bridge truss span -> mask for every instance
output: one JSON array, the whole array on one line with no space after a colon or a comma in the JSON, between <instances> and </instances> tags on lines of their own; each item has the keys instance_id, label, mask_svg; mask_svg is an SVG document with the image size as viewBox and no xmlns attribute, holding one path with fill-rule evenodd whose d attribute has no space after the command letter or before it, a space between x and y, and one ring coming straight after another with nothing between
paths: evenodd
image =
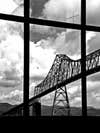
<instances>
[{"instance_id":1,"label":"bridge truss span","mask_svg":"<svg viewBox=\"0 0 100 133\"><path fill-rule=\"evenodd\" d=\"M56 89L56 86L59 86L60 87L65 85L69 83L69 82L73 82L74 80L78 80L80 78L81 74L81 59L75 60L70 59L69 57L63 54L60 54L56 55L56 56L52 66L51 67L51 68L46 77L43 81L34 88L34 96L37 96L48 90L52 90L52 88ZM87 75L90 74L91 70L95 70L96 69L99 67L100 67L100 49L96 51L91 53L90 54L86 56L86 73Z\"/></svg>"}]
</instances>

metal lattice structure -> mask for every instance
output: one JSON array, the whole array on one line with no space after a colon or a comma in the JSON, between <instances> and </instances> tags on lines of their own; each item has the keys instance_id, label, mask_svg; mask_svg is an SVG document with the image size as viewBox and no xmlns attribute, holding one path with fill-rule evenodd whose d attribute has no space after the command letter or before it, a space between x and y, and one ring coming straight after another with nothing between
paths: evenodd
<instances>
[{"instance_id":1,"label":"metal lattice structure","mask_svg":"<svg viewBox=\"0 0 100 133\"><path fill-rule=\"evenodd\" d=\"M77 60L73 60L68 57L68 56L61 54L57 55L56 55L55 59L51 68L45 79L39 84L35 87L34 92L34 96L40 95L42 93L48 90L53 88L57 89L63 86L64 86L70 82L74 81L75 80L79 79L81 72L81 59ZM100 50L98 50L86 56L86 69L87 75L100 66Z\"/></svg>"},{"instance_id":2,"label":"metal lattice structure","mask_svg":"<svg viewBox=\"0 0 100 133\"><path fill-rule=\"evenodd\" d=\"M64 87L62 87L58 89L56 89L54 98L52 110L52 114L51 115L53 116L55 115L60 116L58 115L62 116L60 115L65 116L70 116L70 108L68 96L67 91L67 89L65 85Z\"/></svg>"},{"instance_id":3,"label":"metal lattice structure","mask_svg":"<svg viewBox=\"0 0 100 133\"><path fill-rule=\"evenodd\" d=\"M60 89L64 87L68 84L81 78L81 59L75 60L70 59L69 57L63 54L59 54L57 55L56 55L55 59L51 68L46 77L41 83L36 86L35 85L34 92L34 96L29 101L29 107L30 109L33 105L34 107L34 102L36 99L41 97L51 92L60 88ZM86 56L86 76L100 71L100 49ZM19 116L20 114L22 117L23 113L23 108L24 104L22 104L5 113L3 114L8 116L10 115L14 115L15 117L15 114ZM69 107L69 103L66 99L68 107Z\"/></svg>"}]
</instances>

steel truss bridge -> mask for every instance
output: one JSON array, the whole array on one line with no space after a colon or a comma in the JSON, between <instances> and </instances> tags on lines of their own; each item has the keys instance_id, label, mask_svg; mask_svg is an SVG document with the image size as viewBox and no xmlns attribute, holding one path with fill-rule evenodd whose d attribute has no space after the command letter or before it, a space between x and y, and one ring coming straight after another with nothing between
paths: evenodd
<instances>
[{"instance_id":1,"label":"steel truss bridge","mask_svg":"<svg viewBox=\"0 0 100 133\"><path fill-rule=\"evenodd\" d=\"M64 87L68 84L77 80L81 78L82 74L81 73L81 59L75 60L70 59L67 55L63 54L59 54L57 55L56 55L55 59L51 68L48 73L46 77L41 83L36 86L35 85L34 92L34 96L29 101L29 109L30 107L33 113L35 100L55 90L57 90ZM98 50L93 52L86 56L86 76L100 71L100 49ZM3 115L10 116L8 115L15 116L22 116L23 114L23 109L24 103L21 104L10 110L9 111L4 113ZM69 108L69 102L67 98L67 100L68 106ZM66 94L67 96L67 93ZM68 96L67 97L68 99ZM32 116L32 113L31 114Z\"/></svg>"}]
</instances>

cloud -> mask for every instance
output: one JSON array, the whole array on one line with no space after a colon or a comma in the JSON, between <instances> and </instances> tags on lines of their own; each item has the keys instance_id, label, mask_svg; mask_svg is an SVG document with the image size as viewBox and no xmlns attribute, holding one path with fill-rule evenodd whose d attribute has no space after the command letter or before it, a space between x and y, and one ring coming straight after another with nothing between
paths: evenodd
<instances>
[{"instance_id":1,"label":"cloud","mask_svg":"<svg viewBox=\"0 0 100 133\"><path fill-rule=\"evenodd\" d=\"M20 81L12 80L0 80L0 87L7 87L5 88L9 87L13 87L11 88L18 86L20 83Z\"/></svg>"},{"instance_id":2,"label":"cloud","mask_svg":"<svg viewBox=\"0 0 100 133\"><path fill-rule=\"evenodd\" d=\"M89 81L88 79L87 84L87 105L90 106L97 108L100 108L99 101L100 103L99 99L100 101L100 89L99 91L100 82L98 81ZM71 94L70 93L69 94L70 88L68 92L69 96L69 99L71 106L78 106L76 107L81 106L81 101L82 103L81 96L81 86L80 85L75 87L72 87L72 91L73 90Z\"/></svg>"},{"instance_id":3,"label":"cloud","mask_svg":"<svg viewBox=\"0 0 100 133\"><path fill-rule=\"evenodd\" d=\"M12 14L15 15L20 16L24 16L24 5L22 4L20 5L16 8L13 10Z\"/></svg>"},{"instance_id":4,"label":"cloud","mask_svg":"<svg viewBox=\"0 0 100 133\"><path fill-rule=\"evenodd\" d=\"M55 51L52 49L43 49L40 45L41 41L39 42L36 44L35 44L31 42L30 43L30 57L31 55L30 60L30 76L33 76L31 77L36 76L45 77L49 70L55 57Z\"/></svg>"},{"instance_id":5,"label":"cloud","mask_svg":"<svg viewBox=\"0 0 100 133\"><path fill-rule=\"evenodd\" d=\"M70 103L71 106L74 107L81 107L82 106L81 103L81 97L75 97Z\"/></svg>"},{"instance_id":6,"label":"cloud","mask_svg":"<svg viewBox=\"0 0 100 133\"><path fill-rule=\"evenodd\" d=\"M81 12L80 7L81 9L81 0L52 0L35 0L33 1L31 0L30 4L31 6L32 12L31 17L43 18L44 20L44 18L54 20L64 21L71 22L80 23L80 19L81 15L80 17ZM87 24L98 25L100 25L100 15L99 11L100 5L100 1L98 0L90 0L92 1L86 0L87 8ZM78 16L73 20L73 18L70 19L66 19L72 16L75 15L80 15Z\"/></svg>"},{"instance_id":7,"label":"cloud","mask_svg":"<svg viewBox=\"0 0 100 133\"><path fill-rule=\"evenodd\" d=\"M69 20L66 19L72 16L73 16L73 11L75 16L76 13L76 15L80 15L79 16L75 18L74 22L76 23L80 23L80 17L81 9L80 11L81 4L81 0L69 0L71 1L67 0L49 0L46 4L45 2L44 8L42 13L44 18L56 20L71 22L73 22L73 19L69 19ZM100 14L99 10L100 6L100 1L98 0L94 1L96 0L90 0L92 1L86 0L87 8L87 24L98 25L100 25Z\"/></svg>"},{"instance_id":8,"label":"cloud","mask_svg":"<svg viewBox=\"0 0 100 133\"><path fill-rule=\"evenodd\" d=\"M21 37L17 35L9 35L7 39L6 40L1 42L0 45L0 54L1 52L0 57L0 65L1 63L0 67L0 71L12 71L10 70L15 68L16 69L15 73L16 71L18 75L19 72L19 75L22 75L23 71L23 41Z\"/></svg>"},{"instance_id":9,"label":"cloud","mask_svg":"<svg viewBox=\"0 0 100 133\"><path fill-rule=\"evenodd\" d=\"M86 10L87 8L87 24L98 25L100 25L100 9L99 11L100 7L100 1L98 0L91 0L91 2L88 0L86 0L87 6Z\"/></svg>"},{"instance_id":10,"label":"cloud","mask_svg":"<svg viewBox=\"0 0 100 133\"><path fill-rule=\"evenodd\" d=\"M100 49L100 43L99 45L100 39L100 33L98 32L89 32L87 33L88 35L91 34L89 37L91 38L89 39L87 44L88 46L88 51L87 52L89 53L94 51Z\"/></svg>"},{"instance_id":11,"label":"cloud","mask_svg":"<svg viewBox=\"0 0 100 133\"><path fill-rule=\"evenodd\" d=\"M55 20L62 21L66 21L71 23L75 22L76 23L80 23L81 13L81 0L69 0L71 1L67 0L41 0L43 1L39 0L31 0L30 5L31 5L32 13L31 12L31 17L35 17L39 18ZM86 0L87 10L87 24L98 25L100 25L100 14L99 10L100 6L100 1L98 0ZM74 18L66 19L72 16L74 15L80 15L78 16L73 19Z\"/></svg>"},{"instance_id":12,"label":"cloud","mask_svg":"<svg viewBox=\"0 0 100 133\"><path fill-rule=\"evenodd\" d=\"M14 0L0 0L0 13L4 13L11 14L12 12L17 6L15 2L12 1Z\"/></svg>"},{"instance_id":13,"label":"cloud","mask_svg":"<svg viewBox=\"0 0 100 133\"><path fill-rule=\"evenodd\" d=\"M53 37L48 37L47 39L43 39L39 42L41 42L40 44L42 48L46 49L50 48L55 50L57 52L55 53L63 54L67 54L65 55L70 56L74 58L75 59L77 59L78 56L79 59L80 55L80 49L81 51L80 46L81 48L80 41L80 32L76 30L74 30L70 31L70 32L66 30L67 31L63 31L59 33L59 31L56 36L57 37L51 36ZM76 58L73 57L75 57L76 55Z\"/></svg>"},{"instance_id":14,"label":"cloud","mask_svg":"<svg viewBox=\"0 0 100 133\"><path fill-rule=\"evenodd\" d=\"M2 40L6 40L9 34L10 35L21 35L19 36L23 37L23 32L24 32L23 28L23 24L16 22L7 21L3 20L0 20L0 27L1 31L0 38L0 43Z\"/></svg>"},{"instance_id":15,"label":"cloud","mask_svg":"<svg viewBox=\"0 0 100 133\"><path fill-rule=\"evenodd\" d=\"M78 89L78 86L74 86L73 88L73 86L69 88L68 91L69 95L71 95L78 91L79 87Z\"/></svg>"},{"instance_id":16,"label":"cloud","mask_svg":"<svg viewBox=\"0 0 100 133\"><path fill-rule=\"evenodd\" d=\"M41 15L43 8L44 4L49 0L41 0L43 1L39 0L30 0L30 6L32 10L31 15L31 17L37 17L41 16ZM37 9L38 9L38 10L37 11Z\"/></svg>"},{"instance_id":17,"label":"cloud","mask_svg":"<svg viewBox=\"0 0 100 133\"><path fill-rule=\"evenodd\" d=\"M8 76L11 80L11 76L13 78L22 76L23 74L23 46L24 48L23 42L23 38L21 37L22 31L20 27L20 23L15 22L3 21L4 20L0 21L1 30L0 39L0 72L2 72L1 75L2 77L2 75L8 79Z\"/></svg>"},{"instance_id":18,"label":"cloud","mask_svg":"<svg viewBox=\"0 0 100 133\"><path fill-rule=\"evenodd\" d=\"M41 40L41 39L45 39L50 36L54 35L56 33L55 28L52 30L51 31L52 28L48 26L36 25L32 25L34 24L30 25L30 40L34 42L37 42Z\"/></svg>"},{"instance_id":19,"label":"cloud","mask_svg":"<svg viewBox=\"0 0 100 133\"><path fill-rule=\"evenodd\" d=\"M58 53L64 54L72 56L73 55L79 55L80 53L80 32L76 30L75 32L74 30L71 32L66 32L68 31L64 32L60 33L62 34L58 34L57 38L56 38L54 46L56 49Z\"/></svg>"},{"instance_id":20,"label":"cloud","mask_svg":"<svg viewBox=\"0 0 100 133\"><path fill-rule=\"evenodd\" d=\"M13 0L16 4L20 5L24 3L24 0Z\"/></svg>"},{"instance_id":21,"label":"cloud","mask_svg":"<svg viewBox=\"0 0 100 133\"><path fill-rule=\"evenodd\" d=\"M95 74L88 76L88 79L87 77L88 81L96 81L98 81L96 82L100 81L100 72L96 73L93 73Z\"/></svg>"},{"instance_id":22,"label":"cloud","mask_svg":"<svg viewBox=\"0 0 100 133\"><path fill-rule=\"evenodd\" d=\"M37 42L44 39L45 41L48 37L49 38L55 37L56 38L58 33L60 33L64 31L66 31L66 29L64 28L60 28L56 27L58 28L50 26L46 26L38 25L30 24L30 41Z\"/></svg>"},{"instance_id":23,"label":"cloud","mask_svg":"<svg viewBox=\"0 0 100 133\"><path fill-rule=\"evenodd\" d=\"M9 94L5 95L1 95L0 98L0 103L4 102L14 105L22 103L23 99L23 92L18 90L14 90L16 91L11 91Z\"/></svg>"},{"instance_id":24,"label":"cloud","mask_svg":"<svg viewBox=\"0 0 100 133\"><path fill-rule=\"evenodd\" d=\"M86 38L86 43L89 43L87 42L89 41L94 37L96 36L96 33L92 31L87 31L86 34L87 35ZM87 45L88 45L89 44L87 44Z\"/></svg>"},{"instance_id":25,"label":"cloud","mask_svg":"<svg viewBox=\"0 0 100 133\"><path fill-rule=\"evenodd\" d=\"M56 20L67 21L67 18L72 16L73 14L74 11L74 15L77 14L81 13L79 12L80 8L80 0L69 0L71 1L67 0L49 0L44 6L43 12L43 16L44 18ZM72 19L71 21L73 21Z\"/></svg>"},{"instance_id":26,"label":"cloud","mask_svg":"<svg viewBox=\"0 0 100 133\"><path fill-rule=\"evenodd\" d=\"M7 21L1 20L0 23L0 28L1 32L0 37L0 93L2 100L0 98L0 102L8 102L12 104L12 103L14 104L19 103L20 96L16 93L17 94L13 94L13 90L15 92L17 91L15 90L22 91L23 87L22 85L23 69L23 46L24 48L23 41L23 30L21 28L20 23ZM22 99L22 96L21 97ZM14 100L11 100L12 99Z\"/></svg>"}]
</instances>

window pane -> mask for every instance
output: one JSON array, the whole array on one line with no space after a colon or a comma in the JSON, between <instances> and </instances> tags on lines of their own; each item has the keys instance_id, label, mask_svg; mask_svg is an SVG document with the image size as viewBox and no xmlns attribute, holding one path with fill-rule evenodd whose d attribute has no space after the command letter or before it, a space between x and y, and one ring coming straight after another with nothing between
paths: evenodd
<instances>
[{"instance_id":1,"label":"window pane","mask_svg":"<svg viewBox=\"0 0 100 133\"><path fill-rule=\"evenodd\" d=\"M30 0L30 16L35 18L39 18L48 20L52 20L65 22L74 23L80 23L80 6L81 0L69 0L71 1L67 0Z\"/></svg>"},{"instance_id":2,"label":"window pane","mask_svg":"<svg viewBox=\"0 0 100 133\"><path fill-rule=\"evenodd\" d=\"M66 85L66 87L68 95L69 102L70 108L66 108L62 102L61 101L58 105L57 103L59 99L59 101L61 100L65 100L62 96L61 94L59 97L58 99L57 97L54 108L53 110L53 104L55 95L55 91L41 98L41 105L42 103L41 109L42 107L41 111L42 109L41 114L43 116L52 116L52 109L53 111L53 116L63 116L61 115L68 116L81 116L82 114L81 95L81 81L79 80L70 84ZM63 108L59 109L60 105ZM59 94L58 92L57 96ZM63 102L66 103L66 101Z\"/></svg>"},{"instance_id":3,"label":"window pane","mask_svg":"<svg viewBox=\"0 0 100 133\"><path fill-rule=\"evenodd\" d=\"M77 30L60 28L46 26L36 25L30 25L30 98L32 98L33 97L35 92L34 91L35 86L45 80L47 86L44 88L49 89L48 86L49 83L53 82L55 80L52 80L53 76L50 76L48 81L46 81L45 79L54 61L57 54L64 55L65 55L74 60L80 59L81 55L80 48L80 31ZM70 105L70 106L74 108L74 105L80 108L78 109L80 110L81 93L80 92L80 81L74 83L76 84L69 84L65 87L67 88ZM49 105L50 109L49 111L52 110L53 103L55 91L45 96L40 100L42 105L42 115L51 115L51 112L44 114L43 111L46 106L47 109ZM64 74L62 75L66 74L65 69L70 68L72 64L71 63L69 67L67 66L65 68L64 65L68 65L67 64L66 61L62 63L62 66L61 73L63 68L64 67ZM59 82L61 82L66 79L65 75L61 81L61 78ZM74 68L74 72L78 70L73 66ZM54 75L56 75L56 73L57 72L51 71L55 73ZM55 84L56 84L56 79L54 83ZM78 112L76 115L79 115ZM81 65L79 64L77 63L77 65ZM56 68L55 71L57 70ZM72 114L75 115L74 113ZM50 79L51 77L51 81Z\"/></svg>"},{"instance_id":4,"label":"window pane","mask_svg":"<svg viewBox=\"0 0 100 133\"><path fill-rule=\"evenodd\" d=\"M24 0L0 0L0 13L9 14L20 16L23 16L24 12L24 4L23 6Z\"/></svg>"},{"instance_id":5,"label":"window pane","mask_svg":"<svg viewBox=\"0 0 100 133\"><path fill-rule=\"evenodd\" d=\"M87 81L87 97L88 111L88 116L100 116L100 72L99 72L95 74L93 74L90 76L88 76Z\"/></svg>"},{"instance_id":6,"label":"window pane","mask_svg":"<svg viewBox=\"0 0 100 133\"><path fill-rule=\"evenodd\" d=\"M100 26L100 0L86 0L86 17L87 17L86 21L88 25Z\"/></svg>"},{"instance_id":7,"label":"window pane","mask_svg":"<svg viewBox=\"0 0 100 133\"><path fill-rule=\"evenodd\" d=\"M23 102L23 24L15 22L0 20L0 114L7 111L9 109L14 107L19 104Z\"/></svg>"},{"instance_id":8,"label":"window pane","mask_svg":"<svg viewBox=\"0 0 100 133\"><path fill-rule=\"evenodd\" d=\"M99 107L100 103L100 89L99 91L100 84L99 86L100 80L100 72L99 72L88 76L87 79L87 101L88 111L88 115L94 115L92 116L100 115L100 105ZM92 70L94 68L98 68L96 67L100 66L100 43L99 45L100 39L100 33L98 32L92 32L88 31L87 33L86 31L86 38L87 50L87 54L94 53L90 55L92 56L87 56L89 57L87 61L88 61L87 64L87 68L88 70Z\"/></svg>"},{"instance_id":9,"label":"window pane","mask_svg":"<svg viewBox=\"0 0 100 133\"><path fill-rule=\"evenodd\" d=\"M88 31L86 33L86 53L88 54L97 50L100 49L100 32Z\"/></svg>"}]
</instances>

